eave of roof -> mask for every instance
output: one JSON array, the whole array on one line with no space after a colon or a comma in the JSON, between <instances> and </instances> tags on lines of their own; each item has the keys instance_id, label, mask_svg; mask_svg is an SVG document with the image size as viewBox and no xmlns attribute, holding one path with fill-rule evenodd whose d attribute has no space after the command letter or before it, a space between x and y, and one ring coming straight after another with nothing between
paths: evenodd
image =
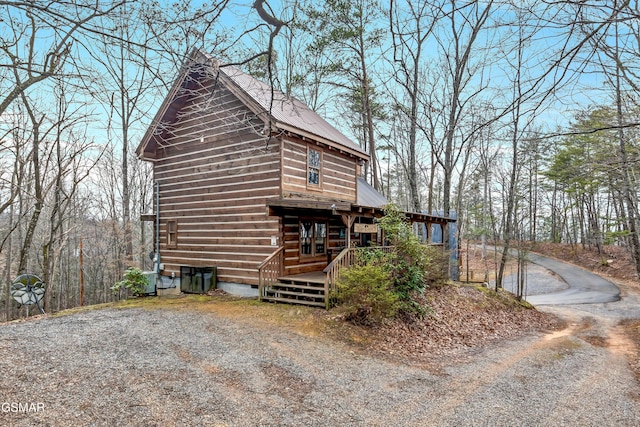
<instances>
[{"instance_id":1,"label":"eave of roof","mask_svg":"<svg viewBox=\"0 0 640 427\"><path fill-rule=\"evenodd\" d=\"M309 212L309 210L324 211L329 211L333 215L353 214L367 216L384 216L384 207L361 206L347 202L324 200L315 200L296 198L275 198L267 200L267 206L274 208L281 208L293 210L298 210L302 212ZM413 222L420 222L436 224L443 224L456 222L456 219L441 216L410 212L405 212L406 218Z\"/></svg>"},{"instance_id":2,"label":"eave of roof","mask_svg":"<svg viewBox=\"0 0 640 427\"><path fill-rule=\"evenodd\" d=\"M199 51L194 50L190 55L181 68L172 86L157 112L135 151L137 156L144 160L153 160L153 158L146 156L147 147L151 144L153 139L156 135L159 125L163 122L170 107L176 99L176 97L186 78L190 71L191 66Z\"/></svg>"}]
</instances>

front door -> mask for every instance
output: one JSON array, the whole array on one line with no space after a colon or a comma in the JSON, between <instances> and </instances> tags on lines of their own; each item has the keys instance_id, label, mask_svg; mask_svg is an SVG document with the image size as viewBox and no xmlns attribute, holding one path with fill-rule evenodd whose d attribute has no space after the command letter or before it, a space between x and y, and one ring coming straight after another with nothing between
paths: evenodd
<instances>
[{"instance_id":1,"label":"front door","mask_svg":"<svg viewBox=\"0 0 640 427\"><path fill-rule=\"evenodd\" d=\"M300 255L301 261L305 258L309 259L313 258L326 257L327 251L327 222L324 220L302 219L301 218L299 231L300 241Z\"/></svg>"}]
</instances>

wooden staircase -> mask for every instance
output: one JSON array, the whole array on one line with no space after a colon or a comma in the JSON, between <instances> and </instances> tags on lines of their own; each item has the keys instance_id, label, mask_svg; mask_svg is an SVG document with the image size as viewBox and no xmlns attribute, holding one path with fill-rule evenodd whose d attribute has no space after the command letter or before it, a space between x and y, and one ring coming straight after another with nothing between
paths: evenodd
<instances>
[{"instance_id":1,"label":"wooden staircase","mask_svg":"<svg viewBox=\"0 0 640 427\"><path fill-rule=\"evenodd\" d=\"M321 272L280 277L277 282L274 282L262 288L261 301L276 302L321 307L326 307L326 298L324 274Z\"/></svg>"},{"instance_id":2,"label":"wooden staircase","mask_svg":"<svg viewBox=\"0 0 640 427\"><path fill-rule=\"evenodd\" d=\"M328 290L329 283L326 274L321 271L285 276L283 275L284 265L284 247L280 247L266 259L262 262L258 268L259 276L259 299L263 301L278 303L299 304L311 306L329 308Z\"/></svg>"},{"instance_id":3,"label":"wooden staircase","mask_svg":"<svg viewBox=\"0 0 640 427\"><path fill-rule=\"evenodd\" d=\"M283 276L284 248L280 247L263 262L258 266L259 276L259 297L261 301L277 302L330 308L329 294L343 270L358 262L357 252L373 250L387 252L391 251L392 247L384 247L346 248L322 271Z\"/></svg>"}]
</instances>

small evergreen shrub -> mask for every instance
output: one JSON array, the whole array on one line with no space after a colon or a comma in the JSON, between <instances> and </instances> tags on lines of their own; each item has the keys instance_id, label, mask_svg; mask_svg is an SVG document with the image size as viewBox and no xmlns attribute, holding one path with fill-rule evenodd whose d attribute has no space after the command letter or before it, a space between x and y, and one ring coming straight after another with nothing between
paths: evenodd
<instances>
[{"instance_id":1,"label":"small evergreen shrub","mask_svg":"<svg viewBox=\"0 0 640 427\"><path fill-rule=\"evenodd\" d=\"M135 296L143 296L147 285L147 279L139 268L131 267L125 271L123 280L116 283L111 289L116 293L117 293L124 289L128 291Z\"/></svg>"},{"instance_id":2,"label":"small evergreen shrub","mask_svg":"<svg viewBox=\"0 0 640 427\"><path fill-rule=\"evenodd\" d=\"M380 227L384 231L386 239L394 249L393 253L387 254L388 258L386 263L392 275L394 292L398 295L401 302L400 313L407 315L417 315L421 317L426 314L428 308L422 306L417 299L429 286L444 283L448 277L448 255L439 248L422 244L419 239L413 232L410 223L403 212L396 205L387 205L385 209L385 214L379 221Z\"/></svg>"},{"instance_id":3,"label":"small evergreen shrub","mask_svg":"<svg viewBox=\"0 0 640 427\"><path fill-rule=\"evenodd\" d=\"M400 307L399 297L392 291L392 280L390 274L383 266L376 263L362 265L356 265L348 269L341 275L331 296L334 301L338 304L346 319L355 323L366 325L379 324L385 319L394 317Z\"/></svg>"}]
</instances>

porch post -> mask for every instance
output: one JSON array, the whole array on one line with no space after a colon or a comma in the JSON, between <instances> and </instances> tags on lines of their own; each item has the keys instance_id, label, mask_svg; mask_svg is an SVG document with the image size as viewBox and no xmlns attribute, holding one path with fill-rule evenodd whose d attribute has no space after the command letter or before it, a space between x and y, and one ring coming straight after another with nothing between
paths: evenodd
<instances>
[{"instance_id":1,"label":"porch post","mask_svg":"<svg viewBox=\"0 0 640 427\"><path fill-rule=\"evenodd\" d=\"M342 214L341 217L343 222L347 228L346 239L346 248L350 248L351 227L356 217L350 214Z\"/></svg>"},{"instance_id":2,"label":"porch post","mask_svg":"<svg viewBox=\"0 0 640 427\"><path fill-rule=\"evenodd\" d=\"M444 225L441 226L442 230L443 240L443 246L444 250L446 250L450 249L449 234L449 223L445 221Z\"/></svg>"}]
</instances>

